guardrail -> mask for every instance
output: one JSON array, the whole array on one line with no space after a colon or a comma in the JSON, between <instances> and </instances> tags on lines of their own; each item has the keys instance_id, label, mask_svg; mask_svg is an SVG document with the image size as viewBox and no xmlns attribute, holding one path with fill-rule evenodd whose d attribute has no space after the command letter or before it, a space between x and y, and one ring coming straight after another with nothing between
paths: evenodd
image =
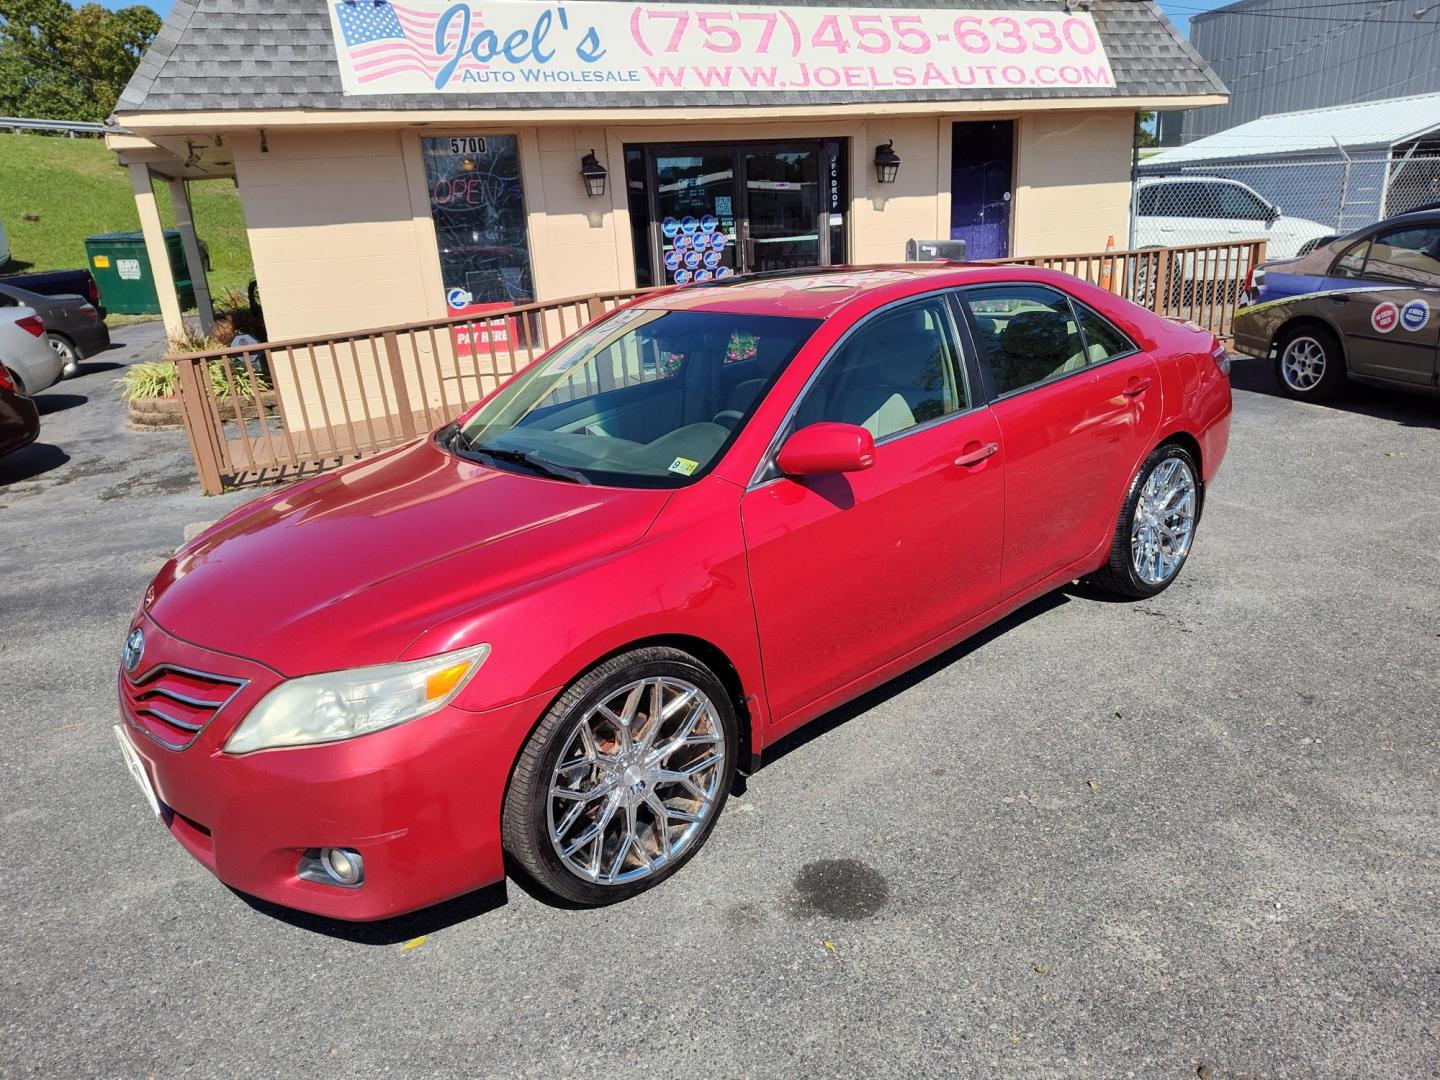
<instances>
[{"instance_id":1,"label":"guardrail","mask_svg":"<svg viewBox=\"0 0 1440 1080\"><path fill-rule=\"evenodd\" d=\"M64 121L33 118L9 117L0 117L0 130L8 130L13 133L26 132L51 132L65 134L72 138L78 135L103 135L110 130L105 124L97 122Z\"/></svg>"},{"instance_id":2,"label":"guardrail","mask_svg":"<svg viewBox=\"0 0 1440 1080\"><path fill-rule=\"evenodd\" d=\"M241 484L297 478L330 469L402 443L445 423L569 335L631 297L653 290L628 290L518 305L493 312L170 356L177 365L179 404L202 488L211 495ZM1248 270L1264 258L1264 240L1002 260L999 264L1049 267L1069 273L1141 303L1166 317L1188 319L1225 337Z\"/></svg>"}]
</instances>

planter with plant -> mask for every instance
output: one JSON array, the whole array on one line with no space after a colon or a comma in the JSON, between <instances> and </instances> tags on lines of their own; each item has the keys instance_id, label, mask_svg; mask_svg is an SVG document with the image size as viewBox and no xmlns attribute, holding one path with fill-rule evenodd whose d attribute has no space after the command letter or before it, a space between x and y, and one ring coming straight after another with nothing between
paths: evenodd
<instances>
[{"instance_id":1,"label":"planter with plant","mask_svg":"<svg viewBox=\"0 0 1440 1080\"><path fill-rule=\"evenodd\" d=\"M130 427L141 430L175 429L183 426L178 393L178 371L174 362L162 360L132 365L119 381L122 397L127 403ZM264 375L258 372L251 374L241 363L231 365L229 380L226 376L226 361L217 359L207 362L207 372L211 393L223 399L222 408L227 418L234 412L234 401L238 398L240 415L245 419L255 419L258 414L256 403L269 414L276 406L276 395Z\"/></svg>"}]
</instances>

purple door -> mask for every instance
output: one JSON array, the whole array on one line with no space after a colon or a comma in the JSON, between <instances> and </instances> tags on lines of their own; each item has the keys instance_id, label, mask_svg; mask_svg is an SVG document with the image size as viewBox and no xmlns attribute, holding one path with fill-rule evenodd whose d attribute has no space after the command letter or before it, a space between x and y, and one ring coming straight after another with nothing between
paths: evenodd
<instances>
[{"instance_id":1,"label":"purple door","mask_svg":"<svg viewBox=\"0 0 1440 1080\"><path fill-rule=\"evenodd\" d=\"M1009 255L1014 121L955 122L952 129L951 238L967 241L966 259L1002 258Z\"/></svg>"}]
</instances>

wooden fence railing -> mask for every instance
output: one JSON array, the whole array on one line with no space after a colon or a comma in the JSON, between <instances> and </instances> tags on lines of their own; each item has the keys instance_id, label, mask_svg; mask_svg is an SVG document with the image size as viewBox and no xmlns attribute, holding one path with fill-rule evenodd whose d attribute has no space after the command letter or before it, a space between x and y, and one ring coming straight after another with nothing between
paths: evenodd
<instances>
[{"instance_id":1,"label":"wooden fence railing","mask_svg":"<svg viewBox=\"0 0 1440 1080\"><path fill-rule=\"evenodd\" d=\"M213 494L235 485L298 478L354 461L439 427L590 321L646 290L608 292L523 305L482 314L176 355L180 408L203 491ZM1080 277L1173 318L1188 319L1225 337L1248 269L1265 257L1263 240L1237 243L1002 260L1007 264L1050 267Z\"/></svg>"}]
</instances>

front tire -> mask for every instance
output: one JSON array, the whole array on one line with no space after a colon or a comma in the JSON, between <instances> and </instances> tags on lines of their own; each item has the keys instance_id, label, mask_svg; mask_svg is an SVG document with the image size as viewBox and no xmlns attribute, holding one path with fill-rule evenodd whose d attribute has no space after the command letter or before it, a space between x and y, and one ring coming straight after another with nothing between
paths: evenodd
<instances>
[{"instance_id":1,"label":"front tire","mask_svg":"<svg viewBox=\"0 0 1440 1080\"><path fill-rule=\"evenodd\" d=\"M1300 326L1285 333L1277 344L1276 361L1276 376L1282 393L1295 400L1320 401L1332 397L1345 381L1345 363L1339 339L1326 328L1318 326Z\"/></svg>"},{"instance_id":2,"label":"front tire","mask_svg":"<svg viewBox=\"0 0 1440 1080\"><path fill-rule=\"evenodd\" d=\"M1169 442L1154 449L1136 473L1120 512L1108 562L1090 579L1097 587L1124 597L1145 598L1158 594L1175 581L1189 555L1199 514L1201 495L1198 466L1188 450Z\"/></svg>"},{"instance_id":3,"label":"front tire","mask_svg":"<svg viewBox=\"0 0 1440 1080\"><path fill-rule=\"evenodd\" d=\"M729 694L712 672L690 655L672 648L649 647L618 655L592 669L567 689L546 713L519 754L502 813L502 838L507 853L545 890L572 903L595 906L618 902L656 885L678 871L704 845L723 807L737 766L738 724Z\"/></svg>"}]
</instances>

